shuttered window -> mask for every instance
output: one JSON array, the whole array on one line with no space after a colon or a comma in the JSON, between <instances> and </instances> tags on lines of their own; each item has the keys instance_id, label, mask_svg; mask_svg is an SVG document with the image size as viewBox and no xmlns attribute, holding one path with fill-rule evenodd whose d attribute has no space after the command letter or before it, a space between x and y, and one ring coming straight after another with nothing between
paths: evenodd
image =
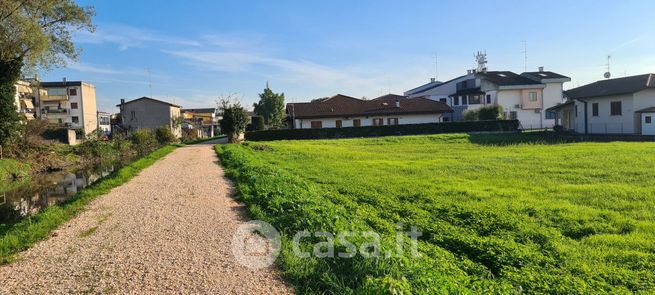
<instances>
[{"instance_id":1,"label":"shuttered window","mask_svg":"<svg viewBox=\"0 0 655 295\"><path fill-rule=\"evenodd\" d=\"M342 120L336 120L335 123L336 128L342 128Z\"/></svg>"},{"instance_id":2,"label":"shuttered window","mask_svg":"<svg viewBox=\"0 0 655 295\"><path fill-rule=\"evenodd\" d=\"M353 127L360 127L361 125L361 120L359 119L354 119L353 122Z\"/></svg>"},{"instance_id":3,"label":"shuttered window","mask_svg":"<svg viewBox=\"0 0 655 295\"><path fill-rule=\"evenodd\" d=\"M311 121L311 128L314 129L322 128L322 121Z\"/></svg>"}]
</instances>

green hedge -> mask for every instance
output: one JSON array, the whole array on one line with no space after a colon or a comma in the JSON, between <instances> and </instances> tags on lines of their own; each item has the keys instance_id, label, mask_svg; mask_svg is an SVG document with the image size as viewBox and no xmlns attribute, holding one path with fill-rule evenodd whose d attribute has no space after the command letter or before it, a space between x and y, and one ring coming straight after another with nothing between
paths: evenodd
<instances>
[{"instance_id":1,"label":"green hedge","mask_svg":"<svg viewBox=\"0 0 655 295\"><path fill-rule=\"evenodd\" d=\"M388 126L373 126L357 127L335 128L311 129L294 129L272 130L246 132L245 135L246 140L255 141L285 140L292 139L326 139L387 136L450 133L497 131L517 131L519 126L518 120L495 120L491 121L475 121L455 122L416 124Z\"/></svg>"}]
</instances>

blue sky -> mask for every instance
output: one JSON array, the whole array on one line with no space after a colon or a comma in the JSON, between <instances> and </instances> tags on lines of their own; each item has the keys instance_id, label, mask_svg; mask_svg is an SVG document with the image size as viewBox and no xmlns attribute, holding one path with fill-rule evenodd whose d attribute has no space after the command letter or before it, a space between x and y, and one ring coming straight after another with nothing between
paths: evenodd
<instances>
[{"instance_id":1,"label":"blue sky","mask_svg":"<svg viewBox=\"0 0 655 295\"><path fill-rule=\"evenodd\" d=\"M605 71L606 55L611 54L611 70L614 77L655 72L655 1L328 1L133 1L113 0L109 1L79 1L84 5L95 5L97 30L94 34L78 33L74 39L83 52L79 60L65 68L41 73L42 80L85 80L96 85L99 109L113 111L121 98L130 99L150 95L149 78L154 97L178 103L185 107L212 107L219 96L236 94L244 105L250 107L268 80L273 91L286 93L287 102L306 101L339 93L354 96L371 98L388 93L399 93L427 82L435 75L435 53L438 57L438 79L446 81L475 67L473 53L479 50L487 51L490 70L507 70L522 72L524 68L523 40L527 41L528 70L535 70L538 66L570 76L574 80L565 87L570 88L600 79Z\"/></svg>"}]
</instances>

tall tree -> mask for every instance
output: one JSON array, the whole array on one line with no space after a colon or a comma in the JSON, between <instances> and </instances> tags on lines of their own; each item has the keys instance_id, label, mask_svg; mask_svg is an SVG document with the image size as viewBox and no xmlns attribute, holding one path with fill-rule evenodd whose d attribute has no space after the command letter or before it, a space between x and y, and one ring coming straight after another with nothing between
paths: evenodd
<instances>
[{"instance_id":1,"label":"tall tree","mask_svg":"<svg viewBox=\"0 0 655 295\"><path fill-rule=\"evenodd\" d=\"M260 100L259 102L254 104L254 112L263 118L266 125L270 127L279 127L283 125L285 115L284 106L284 93L275 93L269 88L267 82L267 85L263 92L264 93L259 94Z\"/></svg>"},{"instance_id":2,"label":"tall tree","mask_svg":"<svg viewBox=\"0 0 655 295\"><path fill-rule=\"evenodd\" d=\"M15 132L19 121L14 103L15 99L15 84L20 77L21 71L27 69L33 70L37 68L47 69L65 65L68 61L77 59L80 51L73 45L71 33L78 30L86 30L93 32L95 28L92 23L92 18L95 13L93 7L81 7L72 0L0 0L0 144L5 144Z\"/></svg>"}]
</instances>

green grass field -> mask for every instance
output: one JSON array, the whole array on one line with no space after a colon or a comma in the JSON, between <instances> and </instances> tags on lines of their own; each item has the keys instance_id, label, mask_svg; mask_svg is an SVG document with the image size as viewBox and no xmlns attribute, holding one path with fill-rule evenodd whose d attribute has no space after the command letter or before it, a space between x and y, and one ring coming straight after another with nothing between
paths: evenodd
<instances>
[{"instance_id":1,"label":"green grass field","mask_svg":"<svg viewBox=\"0 0 655 295\"><path fill-rule=\"evenodd\" d=\"M236 181L238 195L248 206L252 217L268 221L283 233L283 251L277 262L285 275L301 293L342 294L460 294L464 293L531 294L655 293L655 143L559 143L535 141L536 136L516 135L451 135L392 137L365 139L263 142L216 147L228 175ZM416 226L424 233L419 241L420 258L403 257L385 258L298 258L290 250L291 237L298 230L323 230L334 232L371 229L381 234L383 249L394 247L394 231L398 222L408 226ZM308 249L314 240L301 245Z\"/></svg>"}]
</instances>

